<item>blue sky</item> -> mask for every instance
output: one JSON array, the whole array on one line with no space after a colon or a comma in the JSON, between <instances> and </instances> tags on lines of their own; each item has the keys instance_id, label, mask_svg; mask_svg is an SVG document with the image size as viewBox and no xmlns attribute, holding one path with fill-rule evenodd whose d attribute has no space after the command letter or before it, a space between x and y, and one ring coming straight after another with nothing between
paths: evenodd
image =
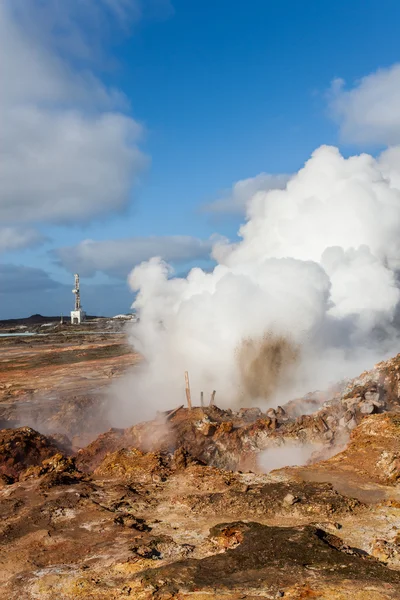
<instances>
[{"instance_id":1,"label":"blue sky","mask_svg":"<svg viewBox=\"0 0 400 600\"><path fill-rule=\"evenodd\" d=\"M0 118L6 126L0 132L2 166L0 172L0 319L37 313L57 314L71 310L73 272L81 272L83 307L90 313L114 314L128 311L133 297L126 284L126 275L139 262L159 253L181 273L194 264L210 267L209 254L214 233L234 239L245 214L241 207L246 198L236 199L232 186L239 181L267 174L257 186L279 185L275 176L296 172L320 144L337 144L345 155L366 151L374 153L389 142L377 125L369 136L359 134L374 101L370 89L379 86L395 99L400 89L400 76L395 69L400 56L398 32L400 5L393 0L350 0L343 2L280 0L170 0L101 0L96 4L72 0L64 6L55 0L4 0L0 6L0 73L9 86L0 95ZM372 79L379 69L386 69L384 81ZM337 77L346 81L332 92L331 85Z\"/></svg>"}]
</instances>

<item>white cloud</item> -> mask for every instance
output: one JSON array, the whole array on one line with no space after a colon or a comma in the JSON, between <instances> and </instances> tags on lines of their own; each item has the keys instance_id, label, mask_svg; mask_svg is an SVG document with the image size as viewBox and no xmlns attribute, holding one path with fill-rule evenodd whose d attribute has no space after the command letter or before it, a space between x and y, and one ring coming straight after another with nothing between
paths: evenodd
<instances>
[{"instance_id":1,"label":"white cloud","mask_svg":"<svg viewBox=\"0 0 400 600\"><path fill-rule=\"evenodd\" d=\"M388 145L400 143L400 64L395 64L388 68L379 70L362 78L347 90L343 79L337 79L332 82L330 93L330 107L333 117L338 121L343 139L349 142L362 143L383 144Z\"/></svg>"},{"instance_id":2,"label":"white cloud","mask_svg":"<svg viewBox=\"0 0 400 600\"><path fill-rule=\"evenodd\" d=\"M143 158L134 144L139 128L133 120L120 114L107 113L94 117L84 115L78 112L52 112L30 107L20 107L7 110L7 118L0 133L0 139L4 152L0 166L0 219L4 222L32 222L71 223L87 222L106 213L121 210L127 205L133 181L144 165Z\"/></svg>"},{"instance_id":3,"label":"white cloud","mask_svg":"<svg viewBox=\"0 0 400 600\"><path fill-rule=\"evenodd\" d=\"M209 257L214 240L203 240L189 236L180 236L153 236L101 241L86 240L73 247L66 247L57 249L54 254L61 265L72 273L77 272L84 276L92 276L97 272L102 272L112 276L125 277L134 266L154 256L158 256L172 263L181 264L195 260L205 259Z\"/></svg>"},{"instance_id":4,"label":"white cloud","mask_svg":"<svg viewBox=\"0 0 400 600\"><path fill-rule=\"evenodd\" d=\"M136 20L140 18L150 18L168 16L173 13L173 7L170 0L100 0L121 20Z\"/></svg>"},{"instance_id":5,"label":"white cloud","mask_svg":"<svg viewBox=\"0 0 400 600\"><path fill-rule=\"evenodd\" d=\"M56 52L46 36L40 37L40 21L36 15L35 27L26 28L19 18L20 13L10 0L4 0L0 5L0 78L3 83L0 90L0 220L7 224L26 222L76 223L89 221L106 213L123 210L129 202L132 188L146 162L137 145L143 129L134 119L120 111L128 106L126 100L118 91L108 89L88 70L77 70ZM122 1L113 3L119 12L129 3ZM63 22L56 22L57 27L62 29ZM30 11L31 18L35 20L35 11ZM60 4L47 1L47 6Z\"/></svg>"},{"instance_id":6,"label":"white cloud","mask_svg":"<svg viewBox=\"0 0 400 600\"><path fill-rule=\"evenodd\" d=\"M211 213L220 214L244 214L248 203L255 194L260 191L265 192L275 189L284 189L290 177L288 174L274 174L262 173L254 177L242 180L233 184L232 188L224 195L220 198L206 205L203 210Z\"/></svg>"},{"instance_id":7,"label":"white cloud","mask_svg":"<svg viewBox=\"0 0 400 600\"><path fill-rule=\"evenodd\" d=\"M167 17L174 13L170 0L70 0L66 1L52 0L1 0L7 3L26 32L45 40L46 44L51 46L55 49L71 54L83 61L96 62L101 58L109 59L102 53L102 45L110 40L113 33L117 30L119 41L122 35L128 35L138 20Z\"/></svg>"},{"instance_id":8,"label":"white cloud","mask_svg":"<svg viewBox=\"0 0 400 600\"><path fill-rule=\"evenodd\" d=\"M31 248L45 242L47 238L35 229L29 228L7 227L0 227L0 253L3 252L26 248Z\"/></svg>"}]
</instances>

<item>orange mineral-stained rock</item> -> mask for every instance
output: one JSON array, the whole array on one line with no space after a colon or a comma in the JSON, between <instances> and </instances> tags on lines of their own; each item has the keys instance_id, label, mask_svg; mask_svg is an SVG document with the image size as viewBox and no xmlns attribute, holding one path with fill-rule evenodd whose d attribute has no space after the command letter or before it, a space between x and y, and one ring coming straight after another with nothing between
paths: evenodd
<instances>
[{"instance_id":1,"label":"orange mineral-stained rock","mask_svg":"<svg viewBox=\"0 0 400 600\"><path fill-rule=\"evenodd\" d=\"M316 392L274 408L222 409L216 406L185 408L177 404L148 422L134 424L124 429L111 429L93 438L92 422L88 428L90 442L78 451L65 435L71 431L84 441L86 411L97 406L94 396L71 399L44 422L61 428L46 436L28 427L0 430L0 600L77 600L119 600L125 598L140 600L255 600L262 598L345 600L395 600L400 597L399 507L400 453L400 356L326 392ZM84 348L78 357L68 351L62 356L99 363L106 372L107 354L121 353L121 348L104 342L98 359L94 348ZM35 350L30 360L46 363L54 377L56 372L48 362L61 360L51 352L42 356ZM275 454L296 465L277 469L267 461ZM13 412L7 404L1 414L7 419ZM20 383L22 366L17 364Z\"/></svg>"},{"instance_id":2,"label":"orange mineral-stained rock","mask_svg":"<svg viewBox=\"0 0 400 600\"><path fill-rule=\"evenodd\" d=\"M29 467L40 465L44 459L48 458L59 452L58 447L50 440L43 435L28 427L23 427L16 429L6 429L0 430L0 474L14 478L18 478L20 474Z\"/></svg>"},{"instance_id":3,"label":"orange mineral-stained rock","mask_svg":"<svg viewBox=\"0 0 400 600\"><path fill-rule=\"evenodd\" d=\"M170 470L167 465L169 461L159 453L144 453L135 448L123 448L106 456L93 473L97 476L119 478L137 481L142 483L165 480L170 472Z\"/></svg>"}]
</instances>

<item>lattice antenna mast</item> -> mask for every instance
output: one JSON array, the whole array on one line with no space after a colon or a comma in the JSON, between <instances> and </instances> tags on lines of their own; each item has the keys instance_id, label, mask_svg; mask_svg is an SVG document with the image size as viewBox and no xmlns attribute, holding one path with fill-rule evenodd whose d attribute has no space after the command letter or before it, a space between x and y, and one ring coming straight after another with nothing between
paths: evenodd
<instances>
[{"instance_id":1,"label":"lattice antenna mast","mask_svg":"<svg viewBox=\"0 0 400 600\"><path fill-rule=\"evenodd\" d=\"M75 295L75 311L79 311L81 309L80 292L80 287L79 276L80 275L76 274L74 275L75 279L75 287L72 291Z\"/></svg>"}]
</instances>

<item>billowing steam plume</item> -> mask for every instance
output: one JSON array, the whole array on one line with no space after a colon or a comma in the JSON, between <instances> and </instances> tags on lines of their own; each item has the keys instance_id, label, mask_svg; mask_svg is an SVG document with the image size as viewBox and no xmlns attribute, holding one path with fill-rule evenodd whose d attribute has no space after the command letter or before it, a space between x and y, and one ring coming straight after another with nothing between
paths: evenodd
<instances>
[{"instance_id":1,"label":"billowing steam plume","mask_svg":"<svg viewBox=\"0 0 400 600\"><path fill-rule=\"evenodd\" d=\"M211 274L195 268L183 279L170 278L171 268L157 257L134 268L129 279L132 289L139 292L134 306L141 317L132 332L133 343L145 359L128 381L121 382L118 396L130 419L153 416L155 409L171 408L184 402L183 373L189 370L194 397L217 390L217 403L222 406L274 404L357 373L395 350L398 337L396 318L400 295L397 277L400 255L400 148L390 148L377 159L365 154L344 159L336 148L323 146L316 150L309 161L289 182L286 189L255 193L248 206L246 222L239 231L241 242L234 244L219 242L214 246L213 255L218 264Z\"/></svg>"}]
</instances>

